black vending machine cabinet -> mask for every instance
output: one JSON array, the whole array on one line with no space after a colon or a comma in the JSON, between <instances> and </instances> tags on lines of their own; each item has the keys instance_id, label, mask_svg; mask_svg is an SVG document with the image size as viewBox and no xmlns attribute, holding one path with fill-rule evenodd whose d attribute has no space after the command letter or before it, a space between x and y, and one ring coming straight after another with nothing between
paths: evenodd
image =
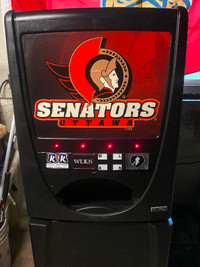
<instances>
[{"instance_id":1,"label":"black vending machine cabinet","mask_svg":"<svg viewBox=\"0 0 200 267\"><path fill-rule=\"evenodd\" d=\"M36 267L127 267L167 267L172 222L170 218L173 192L173 179L177 145L184 72L187 26L187 11L183 8L170 9L120 8L92 9L70 9L19 13L11 11L5 17L10 73L24 186L29 217L33 252Z\"/></svg>"}]
</instances>

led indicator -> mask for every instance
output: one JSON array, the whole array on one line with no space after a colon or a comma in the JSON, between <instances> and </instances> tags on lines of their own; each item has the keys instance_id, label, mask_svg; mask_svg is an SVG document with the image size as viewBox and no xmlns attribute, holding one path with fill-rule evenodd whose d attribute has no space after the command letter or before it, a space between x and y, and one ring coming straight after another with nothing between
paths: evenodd
<instances>
[{"instance_id":1,"label":"led indicator","mask_svg":"<svg viewBox=\"0 0 200 267\"><path fill-rule=\"evenodd\" d=\"M86 144L84 143L82 144L81 144L80 148L81 146L81 150L82 149L86 148Z\"/></svg>"},{"instance_id":2,"label":"led indicator","mask_svg":"<svg viewBox=\"0 0 200 267\"><path fill-rule=\"evenodd\" d=\"M140 147L140 146L137 142L135 145L136 150L137 149L141 148Z\"/></svg>"},{"instance_id":3,"label":"led indicator","mask_svg":"<svg viewBox=\"0 0 200 267\"><path fill-rule=\"evenodd\" d=\"M171 217L168 219L169 226L173 226L173 221Z\"/></svg>"},{"instance_id":4,"label":"led indicator","mask_svg":"<svg viewBox=\"0 0 200 267\"><path fill-rule=\"evenodd\" d=\"M59 148L59 144L57 142L55 145L54 143L54 148Z\"/></svg>"},{"instance_id":5,"label":"led indicator","mask_svg":"<svg viewBox=\"0 0 200 267\"><path fill-rule=\"evenodd\" d=\"M113 145L111 143L107 145L108 149L112 149L113 147Z\"/></svg>"}]
</instances>

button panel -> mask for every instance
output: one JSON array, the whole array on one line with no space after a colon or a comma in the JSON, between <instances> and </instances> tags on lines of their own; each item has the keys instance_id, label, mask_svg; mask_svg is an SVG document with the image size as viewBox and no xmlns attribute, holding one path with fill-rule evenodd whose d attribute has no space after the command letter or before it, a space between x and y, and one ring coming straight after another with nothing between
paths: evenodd
<instances>
[{"instance_id":1,"label":"button panel","mask_svg":"<svg viewBox=\"0 0 200 267\"><path fill-rule=\"evenodd\" d=\"M73 169L88 170L111 171L134 170L148 170L149 166L149 153L129 153L125 154L119 153L62 153L52 153L48 152L50 153L46 153L46 168L63 169Z\"/></svg>"}]
</instances>

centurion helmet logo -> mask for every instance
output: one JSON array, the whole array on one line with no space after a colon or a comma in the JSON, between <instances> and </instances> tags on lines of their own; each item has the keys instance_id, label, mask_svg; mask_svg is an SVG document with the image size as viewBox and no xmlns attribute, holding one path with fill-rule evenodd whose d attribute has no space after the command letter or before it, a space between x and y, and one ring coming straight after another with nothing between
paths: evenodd
<instances>
[{"instance_id":1,"label":"centurion helmet logo","mask_svg":"<svg viewBox=\"0 0 200 267\"><path fill-rule=\"evenodd\" d=\"M46 62L47 65L52 72L57 75L59 82L67 89L70 99L55 100L41 99L36 102L35 107L35 118L39 120L57 120L60 127L134 127L134 120L150 120L157 116L159 105L159 101L154 99L136 100L127 99L127 95L131 87L132 81L132 73L127 61L117 52L104 47L106 39L101 37L86 40L76 48L71 57L68 66L59 65L54 63Z\"/></svg>"}]
</instances>

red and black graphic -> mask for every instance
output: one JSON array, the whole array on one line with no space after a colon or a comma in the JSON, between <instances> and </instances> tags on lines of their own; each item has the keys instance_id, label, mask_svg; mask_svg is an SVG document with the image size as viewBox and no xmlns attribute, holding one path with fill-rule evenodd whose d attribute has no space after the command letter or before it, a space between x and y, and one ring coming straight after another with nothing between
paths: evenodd
<instances>
[{"instance_id":1,"label":"red and black graphic","mask_svg":"<svg viewBox=\"0 0 200 267\"><path fill-rule=\"evenodd\" d=\"M136 137L145 138L154 138L158 136L161 124L167 78L170 44L170 33L166 32L106 31L90 31L86 32L70 32L39 34L31 34L23 37L23 45L25 53L25 61L29 94L34 120L36 135L43 137L47 136L52 137L57 136L65 138L64 136L82 138L89 136L110 138L114 136L118 138ZM29 48L31 45L35 49L33 54ZM109 128L106 132L104 128Z\"/></svg>"},{"instance_id":2,"label":"red and black graphic","mask_svg":"<svg viewBox=\"0 0 200 267\"><path fill-rule=\"evenodd\" d=\"M107 103L112 102L123 96L125 98L130 88L132 78L130 68L124 58L115 51L104 47L107 39L99 38L95 38L88 40L78 46L71 57L69 66L58 65L54 63L46 62L48 66L58 77L59 82L66 88L68 89L70 94L75 98L79 100L85 99L90 105L92 102L99 103Z\"/></svg>"}]
</instances>

